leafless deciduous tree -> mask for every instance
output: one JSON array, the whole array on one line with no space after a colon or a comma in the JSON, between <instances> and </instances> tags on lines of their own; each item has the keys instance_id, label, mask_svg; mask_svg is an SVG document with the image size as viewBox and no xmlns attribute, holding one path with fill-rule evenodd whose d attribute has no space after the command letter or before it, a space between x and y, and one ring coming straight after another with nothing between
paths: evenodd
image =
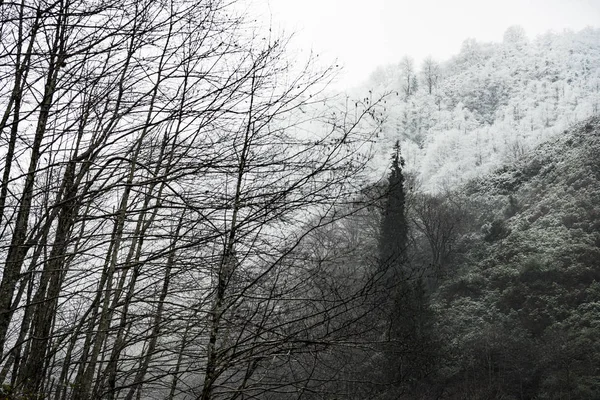
<instances>
[{"instance_id":1,"label":"leafless deciduous tree","mask_svg":"<svg viewBox=\"0 0 600 400\"><path fill-rule=\"evenodd\" d=\"M303 388L319 389L318 381L335 376L323 372L324 349L340 346L359 351L355 340L370 306L367 301L374 276L360 263L340 262L356 252L356 238L344 238L347 252L319 250L318 236L360 210L350 206L360 188L360 174L368 159L371 134L379 128L374 116L379 103L328 99L322 90L336 68L315 69L312 55L301 69L285 57L286 40L256 26L227 1L25 0L1 3L0 104L1 174L0 199L0 257L3 261L0 285L0 376L6 396L55 399L248 398Z\"/></svg>"},{"instance_id":2,"label":"leafless deciduous tree","mask_svg":"<svg viewBox=\"0 0 600 400\"><path fill-rule=\"evenodd\" d=\"M436 88L440 79L441 69L439 63L434 60L431 55L423 60L421 71L422 78L427 88L428 94L432 95L435 88Z\"/></svg>"},{"instance_id":3,"label":"leafless deciduous tree","mask_svg":"<svg viewBox=\"0 0 600 400\"><path fill-rule=\"evenodd\" d=\"M407 99L416 92L417 87L418 83L415 70L414 59L408 56L404 56L400 62L400 67L402 74L402 86L404 93L406 99Z\"/></svg>"},{"instance_id":4,"label":"leafless deciduous tree","mask_svg":"<svg viewBox=\"0 0 600 400\"><path fill-rule=\"evenodd\" d=\"M428 253L430 258L427 260L433 269L432 273L438 278L448 273L447 268L452 258L457 251L457 243L469 224L470 219L466 203L459 194L447 193L436 195L421 194L412 198L411 215L411 220L416 232L424 237L429 249Z\"/></svg>"}]
</instances>

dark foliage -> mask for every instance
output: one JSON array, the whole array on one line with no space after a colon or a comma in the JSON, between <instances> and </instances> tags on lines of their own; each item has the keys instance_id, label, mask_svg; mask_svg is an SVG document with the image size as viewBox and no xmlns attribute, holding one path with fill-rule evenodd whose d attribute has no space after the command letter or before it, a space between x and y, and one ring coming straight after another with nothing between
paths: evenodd
<instances>
[{"instance_id":1,"label":"dark foliage","mask_svg":"<svg viewBox=\"0 0 600 400\"><path fill-rule=\"evenodd\" d=\"M392 164L388 180L388 188L385 195L386 201L381 224L381 234L379 244L379 251L380 261L382 268L387 269L394 266L399 267L405 260L408 232L408 227L405 214L405 206L404 177L402 171L404 163L400 153L399 143L396 143L392 157Z\"/></svg>"},{"instance_id":2,"label":"dark foliage","mask_svg":"<svg viewBox=\"0 0 600 400\"><path fill-rule=\"evenodd\" d=\"M469 197L483 207L471 209L477 219L483 222L479 232L470 232L467 236L480 238L471 242L465 259L454 267L460 272L444 283L436 295L438 329L445 337L444 378L436 382L446 395L441 398L462 399L597 399L600 393L600 305L600 236L599 225L600 183L596 174L600 144L600 120L595 118L574 127L559 138L542 146L518 164L501 169L495 174L470 184L468 189Z\"/></svg>"}]
</instances>

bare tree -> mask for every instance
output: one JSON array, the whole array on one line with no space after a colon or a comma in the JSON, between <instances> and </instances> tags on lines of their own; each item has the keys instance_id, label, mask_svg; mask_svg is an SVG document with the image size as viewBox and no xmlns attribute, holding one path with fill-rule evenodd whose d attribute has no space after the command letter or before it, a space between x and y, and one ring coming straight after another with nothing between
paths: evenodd
<instances>
[{"instance_id":1,"label":"bare tree","mask_svg":"<svg viewBox=\"0 0 600 400\"><path fill-rule=\"evenodd\" d=\"M438 84L440 77L441 72L439 63L434 60L430 55L423 60L421 71L422 78L427 88L429 94L431 95Z\"/></svg>"},{"instance_id":2,"label":"bare tree","mask_svg":"<svg viewBox=\"0 0 600 400\"><path fill-rule=\"evenodd\" d=\"M405 99L407 99L416 92L417 86L417 82L414 61L410 56L404 56L400 62L400 67L402 74L402 89L405 95Z\"/></svg>"},{"instance_id":3,"label":"bare tree","mask_svg":"<svg viewBox=\"0 0 600 400\"><path fill-rule=\"evenodd\" d=\"M453 256L458 250L457 245L470 220L465 201L457 193L447 193L442 195L435 195L421 194L413 198L411 210L412 217L411 221L417 233L423 235L429 248L429 264L433 267L433 272L438 279L448 273L447 268Z\"/></svg>"},{"instance_id":4,"label":"bare tree","mask_svg":"<svg viewBox=\"0 0 600 400\"><path fill-rule=\"evenodd\" d=\"M0 377L15 396L62 399L143 398L151 392L170 398L187 395L201 399L234 398L307 383L317 375L275 382L276 369L302 358L309 363L329 345L347 340L356 329L348 327L366 316L363 305L371 278L355 279L328 255L318 258L306 247L313 233L356 211L341 206L353 199L360 187L358 178L368 159L370 138L378 128L376 99L366 103L327 99L322 90L336 69L313 69L313 56L297 71L285 57L285 38L275 38L246 22L228 2L172 0L166 2L115 0L108 2L63 0L0 4L2 20L2 74L7 83L0 88L2 115L0 130L6 142L0 191L0 252L5 260L0 285Z\"/></svg>"}]
</instances>

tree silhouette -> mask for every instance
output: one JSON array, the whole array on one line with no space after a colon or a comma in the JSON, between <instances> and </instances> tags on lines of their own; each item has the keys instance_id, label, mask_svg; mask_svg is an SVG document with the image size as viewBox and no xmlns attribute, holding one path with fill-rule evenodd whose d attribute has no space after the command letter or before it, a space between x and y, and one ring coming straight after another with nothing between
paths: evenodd
<instances>
[{"instance_id":1,"label":"tree silhouette","mask_svg":"<svg viewBox=\"0 0 600 400\"><path fill-rule=\"evenodd\" d=\"M383 377L389 388L385 395L397 396L408 391L414 390L414 386L431 373L435 366L437 355L432 334L433 315L429 306L429 297L422 279L422 271L411 264L408 254L408 227L405 211L404 177L402 171L404 162L401 156L399 143L396 142L392 156L385 207L382 217L379 244L380 267L382 272L385 297L381 300L387 304L386 319L382 326L385 330L385 343L382 348L385 361Z\"/></svg>"},{"instance_id":2,"label":"tree silhouette","mask_svg":"<svg viewBox=\"0 0 600 400\"><path fill-rule=\"evenodd\" d=\"M402 172L404 161L401 156L399 142L396 142L392 158L392 163L389 175L387 192L385 194L386 200L381 222L381 226L379 248L380 266L385 269L392 268L395 270L399 270L405 257L408 236L407 225L405 214L405 205L404 178Z\"/></svg>"}]
</instances>

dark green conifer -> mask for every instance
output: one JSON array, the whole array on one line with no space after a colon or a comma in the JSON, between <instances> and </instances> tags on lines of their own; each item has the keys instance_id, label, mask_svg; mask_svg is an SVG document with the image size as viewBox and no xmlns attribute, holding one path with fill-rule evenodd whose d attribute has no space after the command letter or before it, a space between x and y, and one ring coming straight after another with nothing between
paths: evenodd
<instances>
[{"instance_id":1,"label":"dark green conifer","mask_svg":"<svg viewBox=\"0 0 600 400\"><path fill-rule=\"evenodd\" d=\"M399 142L396 142L392 156L392 163L388 180L388 187L386 193L386 200L382 216L379 245L380 267L386 269L391 268L400 269L405 260L405 256L408 238L407 225L405 214L405 204L404 181L402 170L405 161L401 158Z\"/></svg>"},{"instance_id":2,"label":"dark green conifer","mask_svg":"<svg viewBox=\"0 0 600 400\"><path fill-rule=\"evenodd\" d=\"M411 390L434 370L437 358L435 341L432 335L433 317L424 283L419 272L411 268L407 255L408 239L408 227L405 211L404 177L402 171L404 162L401 156L399 143L396 142L393 153L380 229L379 246L380 267L384 272L384 282L388 305L388 311L385 336L388 342L383 351L387 360L384 375L391 386L396 387L387 394L401 393L406 390Z\"/></svg>"}]
</instances>

